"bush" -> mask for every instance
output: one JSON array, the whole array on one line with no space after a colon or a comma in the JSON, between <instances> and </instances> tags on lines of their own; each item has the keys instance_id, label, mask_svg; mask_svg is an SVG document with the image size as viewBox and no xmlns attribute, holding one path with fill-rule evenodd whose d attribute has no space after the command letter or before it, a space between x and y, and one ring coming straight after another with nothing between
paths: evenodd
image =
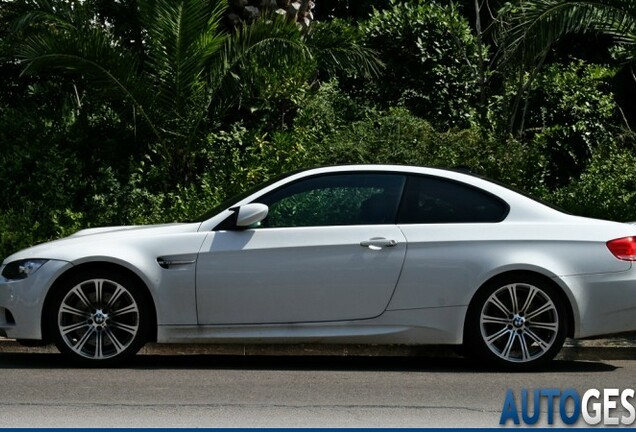
<instances>
[{"instance_id":1,"label":"bush","mask_svg":"<svg viewBox=\"0 0 636 432\"><path fill-rule=\"evenodd\" d=\"M614 146L608 150L597 152L592 158L589 165L579 178L567 186L547 195L546 197L574 214L590 217L620 221L636 221L636 171L633 164L636 159L636 154L632 149Z\"/></svg>"},{"instance_id":2,"label":"bush","mask_svg":"<svg viewBox=\"0 0 636 432\"><path fill-rule=\"evenodd\" d=\"M452 127L464 128L469 126L474 115L477 96L477 76L474 67L478 62L478 45L469 25L454 6L442 6L434 2L415 1L403 3L393 1L390 9L375 12L363 26L364 39L367 46L377 51L386 68L379 78L367 82L366 88L367 95L384 108L396 105L404 106L417 115L430 121L436 128L443 130Z\"/></svg>"},{"instance_id":3,"label":"bush","mask_svg":"<svg viewBox=\"0 0 636 432\"><path fill-rule=\"evenodd\" d=\"M394 108L387 112L368 110L364 118L341 127L335 127L325 134L306 134L307 130L313 131L320 130L320 126L313 129L306 125L304 131L297 128L298 139L305 140L302 145L306 152L305 160L320 165L367 163L390 164L407 164L447 168L460 167L468 167L474 172L515 185L527 185L531 174L526 167L535 165L536 152L529 150L515 140L499 141L476 127L459 131L438 132L428 122L412 114L404 108ZM315 121L320 125L320 120Z\"/></svg>"},{"instance_id":4,"label":"bush","mask_svg":"<svg viewBox=\"0 0 636 432\"><path fill-rule=\"evenodd\" d=\"M605 146L617 136L619 120L616 116L618 109L608 83L615 71L605 66L589 64L579 61L574 61L566 65L558 64L550 65L543 70L532 84L527 94L528 103L523 140L542 154L541 170L539 180L550 189L567 185L570 181L575 180L585 169L595 151ZM499 117L504 118L514 96L511 84L506 97L509 101L503 104Z\"/></svg>"}]
</instances>

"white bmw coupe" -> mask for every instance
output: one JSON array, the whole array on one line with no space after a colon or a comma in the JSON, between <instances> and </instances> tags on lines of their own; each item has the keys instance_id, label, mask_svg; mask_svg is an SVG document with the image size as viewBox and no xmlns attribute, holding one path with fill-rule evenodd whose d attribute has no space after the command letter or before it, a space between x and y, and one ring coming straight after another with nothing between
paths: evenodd
<instances>
[{"instance_id":1,"label":"white bmw coupe","mask_svg":"<svg viewBox=\"0 0 636 432\"><path fill-rule=\"evenodd\" d=\"M146 342L173 343L276 343L463 344L467 353L493 365L524 369L555 357L566 337L580 338L636 330L636 226L568 215L498 184L461 172L420 167L369 165L320 168L288 175L223 204L196 223L86 229L66 238L31 247L5 259L0 270L0 336L31 342L53 342L64 355L86 363L109 365L133 356Z\"/></svg>"}]
</instances>

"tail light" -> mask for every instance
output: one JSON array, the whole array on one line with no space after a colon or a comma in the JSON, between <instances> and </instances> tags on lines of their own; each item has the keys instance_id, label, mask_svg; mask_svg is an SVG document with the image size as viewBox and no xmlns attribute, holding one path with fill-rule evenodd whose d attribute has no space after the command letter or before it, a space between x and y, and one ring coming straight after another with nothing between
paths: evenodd
<instances>
[{"instance_id":1,"label":"tail light","mask_svg":"<svg viewBox=\"0 0 636 432\"><path fill-rule=\"evenodd\" d=\"M636 237L626 237L622 238L616 239L607 242L607 247L612 253L615 257L621 260L632 261L636 261Z\"/></svg>"}]
</instances>

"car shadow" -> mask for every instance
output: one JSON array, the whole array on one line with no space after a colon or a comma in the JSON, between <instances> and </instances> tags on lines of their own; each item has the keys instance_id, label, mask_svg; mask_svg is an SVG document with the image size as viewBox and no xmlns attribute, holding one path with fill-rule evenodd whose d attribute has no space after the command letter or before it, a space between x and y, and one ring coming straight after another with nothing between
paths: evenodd
<instances>
[{"instance_id":1,"label":"car shadow","mask_svg":"<svg viewBox=\"0 0 636 432\"><path fill-rule=\"evenodd\" d=\"M504 370L476 364L472 360L456 357L398 357L376 356L371 357L359 356L252 356L193 354L195 355L138 355L126 363L115 367L124 369L163 370L192 369L243 370L356 371L411 372L417 373L436 372L479 373L505 372ZM0 369L70 369L87 367L71 363L59 354L13 353L0 353ZM567 372L610 372L616 370L617 366L601 361L554 360L542 367L531 371L514 373L552 372L556 373Z\"/></svg>"}]
</instances>

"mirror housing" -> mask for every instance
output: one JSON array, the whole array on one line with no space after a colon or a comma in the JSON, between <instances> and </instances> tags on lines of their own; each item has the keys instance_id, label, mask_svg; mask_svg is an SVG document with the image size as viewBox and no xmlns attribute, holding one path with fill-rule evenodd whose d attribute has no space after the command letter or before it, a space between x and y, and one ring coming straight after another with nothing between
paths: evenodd
<instances>
[{"instance_id":1,"label":"mirror housing","mask_svg":"<svg viewBox=\"0 0 636 432\"><path fill-rule=\"evenodd\" d=\"M268 206L263 204L257 203L252 203L241 206L236 209L237 214L236 221L236 227L241 228L246 228L254 224L262 221L267 216L268 212Z\"/></svg>"}]
</instances>

